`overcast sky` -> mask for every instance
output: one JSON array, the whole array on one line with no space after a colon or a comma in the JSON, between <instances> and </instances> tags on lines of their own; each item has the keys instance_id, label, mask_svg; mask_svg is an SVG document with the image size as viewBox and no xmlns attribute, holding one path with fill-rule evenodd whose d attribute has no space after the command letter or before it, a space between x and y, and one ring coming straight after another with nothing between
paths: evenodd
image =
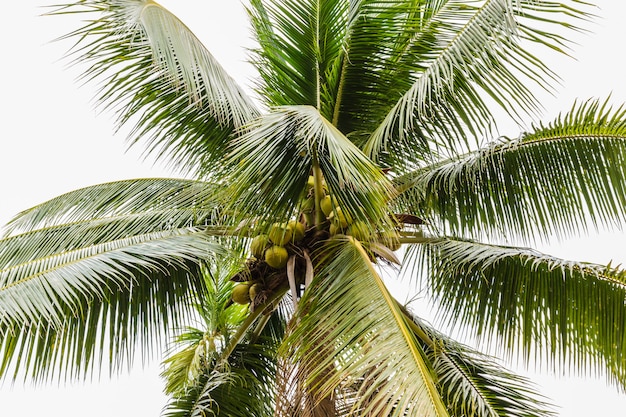
<instances>
[{"instance_id":1,"label":"overcast sky","mask_svg":"<svg viewBox=\"0 0 626 417\"><path fill-rule=\"evenodd\" d=\"M2 14L3 64L0 68L4 105L0 117L2 128L0 148L0 225L5 223L15 213L61 193L81 187L118 179L170 175L163 169L141 161L140 149L125 153L124 134L114 135L110 114L96 114L91 103L92 90L77 85L74 79L78 74L75 69L67 70L59 59L67 47L67 43L48 43L54 38L75 27L76 17L37 17L43 11L37 8L56 1L7 1ZM122 417L157 416L165 403L158 374L158 361L154 360L142 371L140 364L130 373L114 380L87 384L77 383L64 387L0 386L0 416L34 417L39 416L89 417L111 416ZM623 19L626 14L626 2L602 0L595 3L602 7L596 12L601 16L591 28L593 33L579 36L573 53L579 60L561 59L552 63L564 80L557 96L545 96L546 120L551 120L558 112L568 110L575 98L605 97L611 94L615 103L626 102L626 87L622 59L626 29ZM244 62L246 56L242 46L250 44L245 16L239 2L232 0L170 0L161 2L177 14L198 36L233 76L244 84L253 73ZM556 378L532 373L533 379L541 384L543 393L561 407L560 416L583 417L605 415L623 415L626 408L626 396L621 396L602 382L568 377ZM618 232L557 243L546 250L559 257L602 263L626 264L626 234ZM515 136L518 132L514 130L501 133Z\"/></svg>"}]
</instances>

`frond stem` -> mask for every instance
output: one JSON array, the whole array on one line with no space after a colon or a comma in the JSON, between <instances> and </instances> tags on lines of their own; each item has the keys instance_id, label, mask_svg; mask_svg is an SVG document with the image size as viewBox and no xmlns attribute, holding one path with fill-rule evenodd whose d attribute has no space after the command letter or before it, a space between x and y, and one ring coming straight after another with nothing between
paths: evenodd
<instances>
[{"instance_id":1,"label":"frond stem","mask_svg":"<svg viewBox=\"0 0 626 417\"><path fill-rule=\"evenodd\" d=\"M319 163L319 159L316 148L314 149L312 157L312 172L314 180L314 191L315 213L315 217L314 222L316 230L320 230L321 225L325 220L320 204L323 197L323 176L321 168Z\"/></svg>"},{"instance_id":2,"label":"frond stem","mask_svg":"<svg viewBox=\"0 0 626 417\"><path fill-rule=\"evenodd\" d=\"M347 50L344 55L343 60L341 71L340 79L334 106L333 113L332 123L336 128L338 124L341 103L343 96L343 91L345 84L345 76L347 69L347 65L348 61L347 56Z\"/></svg>"},{"instance_id":3,"label":"frond stem","mask_svg":"<svg viewBox=\"0 0 626 417\"><path fill-rule=\"evenodd\" d=\"M240 326L230 340L229 344L224 349L221 353L219 361L222 362L226 361L236 347L242 340L249 329L263 313L267 307L272 305L276 301L283 297L289 287L279 287L273 295L264 303L260 305L252 312L248 316ZM254 332L252 336L254 337Z\"/></svg>"}]
</instances>

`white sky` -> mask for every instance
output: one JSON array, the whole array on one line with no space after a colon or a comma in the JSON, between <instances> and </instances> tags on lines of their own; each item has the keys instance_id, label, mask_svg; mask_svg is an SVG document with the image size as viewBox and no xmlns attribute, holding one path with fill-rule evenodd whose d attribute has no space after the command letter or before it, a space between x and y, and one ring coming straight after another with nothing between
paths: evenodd
<instances>
[{"instance_id":1,"label":"white sky","mask_svg":"<svg viewBox=\"0 0 626 417\"><path fill-rule=\"evenodd\" d=\"M113 136L110 114L97 115L90 104L91 91L75 84L76 69L67 71L58 60L69 44L47 44L51 40L75 26L75 17L37 17L43 11L39 7L56 1L8 1L3 7L0 28L3 41L3 64L0 68L4 105L0 117L2 128L0 147L0 224L4 224L14 213L66 191L111 180L151 176L169 176L168 172L141 161L139 151L125 153L124 135ZM73 417L88 415L92 417L108 416L127 417L158 415L165 402L158 374L158 360L141 370L140 366L113 382L77 383L64 387L0 386L0 417L18 416L33 417L42 415ZM598 0L600 18L592 28L594 33L579 37L574 54L579 60L558 60L553 64L564 80L558 97L545 97L546 120L569 108L575 98L605 97L612 92L614 103L626 102L626 84L623 79L624 63L621 58L626 31L623 19L626 14L626 2ZM245 64L243 45L250 45L243 10L235 0L170 0L161 2L187 23L234 77L245 83L252 73ZM528 373L542 388L542 392L560 406L560 416L576 417L604 415L625 415L626 397L599 381L565 377L558 378ZM560 257L603 263L613 259L615 264L626 264L626 235L622 232L564 242L549 249L550 253ZM514 136L519 132L515 130L502 133Z\"/></svg>"}]
</instances>

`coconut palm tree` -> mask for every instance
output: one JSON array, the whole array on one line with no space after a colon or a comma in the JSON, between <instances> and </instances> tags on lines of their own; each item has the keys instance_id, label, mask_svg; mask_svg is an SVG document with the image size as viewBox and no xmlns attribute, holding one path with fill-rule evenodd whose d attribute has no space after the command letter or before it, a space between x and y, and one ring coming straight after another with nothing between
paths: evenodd
<instances>
[{"instance_id":1,"label":"coconut palm tree","mask_svg":"<svg viewBox=\"0 0 626 417\"><path fill-rule=\"evenodd\" d=\"M34 379L83 378L107 366L112 373L132 363L134 352L151 352L177 330L199 319L202 326L183 330L165 362L166 391L173 397L163 413L168 416L550 416L553 410L526 379L504 369L497 360L448 337L391 295L384 280L387 273L398 273L427 291L437 307L438 324L474 334L482 347L576 372L604 374L610 384L626 389L626 274L619 268L559 259L531 248L539 243L582 233L591 228L621 226L626 219L626 109L595 98L577 103L551 123L536 123L514 138L498 135L499 114L517 120L537 114L540 108L534 89L550 89L558 77L541 59L542 52L566 52L567 36L591 17L582 1L514 0L250 0L247 6L257 46L250 56L259 74L252 98L235 82L183 23L152 0L84 0L58 7L52 14L79 13L85 24L66 37L76 41L70 55L87 67L83 79L99 85L98 100L124 125L131 125L130 141L173 165L184 178L122 180L69 192L16 215L5 227L0 246L0 374L10 377L25 373Z\"/></svg>"}]
</instances>

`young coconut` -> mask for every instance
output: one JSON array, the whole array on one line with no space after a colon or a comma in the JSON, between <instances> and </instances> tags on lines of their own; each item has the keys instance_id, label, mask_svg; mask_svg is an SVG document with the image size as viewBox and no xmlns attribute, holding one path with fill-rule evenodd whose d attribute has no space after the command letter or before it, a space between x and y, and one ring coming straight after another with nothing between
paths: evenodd
<instances>
[{"instance_id":1,"label":"young coconut","mask_svg":"<svg viewBox=\"0 0 626 417\"><path fill-rule=\"evenodd\" d=\"M276 245L283 246L290 242L292 238L293 233L291 228L287 224L283 223L274 223L270 228L268 235L270 241Z\"/></svg>"},{"instance_id":2,"label":"young coconut","mask_svg":"<svg viewBox=\"0 0 626 417\"><path fill-rule=\"evenodd\" d=\"M244 305L250 303L250 298L249 293L250 285L245 283L241 283L233 287L232 294L231 296L233 301L238 304Z\"/></svg>"},{"instance_id":3,"label":"young coconut","mask_svg":"<svg viewBox=\"0 0 626 417\"><path fill-rule=\"evenodd\" d=\"M350 224L352 223L353 219L340 208L342 207L335 207L335 209L328 217L328 219L340 226L343 229L347 229Z\"/></svg>"},{"instance_id":4,"label":"young coconut","mask_svg":"<svg viewBox=\"0 0 626 417\"><path fill-rule=\"evenodd\" d=\"M260 283L256 283L252 285L251 285L249 289L249 297L251 301L255 301L254 300L259 293L263 290L263 285Z\"/></svg>"},{"instance_id":5,"label":"young coconut","mask_svg":"<svg viewBox=\"0 0 626 417\"><path fill-rule=\"evenodd\" d=\"M251 254L258 259L263 259L266 248L269 246L269 237L264 234L260 234L253 238L250 245Z\"/></svg>"},{"instance_id":6,"label":"young coconut","mask_svg":"<svg viewBox=\"0 0 626 417\"><path fill-rule=\"evenodd\" d=\"M288 226L292 231L292 241L295 243L300 242L304 237L305 232L305 228L303 224L300 222L296 220L292 220L288 222Z\"/></svg>"},{"instance_id":7,"label":"young coconut","mask_svg":"<svg viewBox=\"0 0 626 417\"><path fill-rule=\"evenodd\" d=\"M273 268L277 269L281 269L285 267L288 261L289 255L286 249L281 246L275 245L268 248L265 252L265 260L268 265Z\"/></svg>"},{"instance_id":8,"label":"young coconut","mask_svg":"<svg viewBox=\"0 0 626 417\"><path fill-rule=\"evenodd\" d=\"M330 216L333 210L333 206L337 205L337 200L329 195L324 196L320 201L320 207L322 211L326 217Z\"/></svg>"},{"instance_id":9,"label":"young coconut","mask_svg":"<svg viewBox=\"0 0 626 417\"><path fill-rule=\"evenodd\" d=\"M356 221L348 227L347 234L352 236L356 239L360 241L366 241L370 240L371 235L369 227L365 222L360 221Z\"/></svg>"}]
</instances>

